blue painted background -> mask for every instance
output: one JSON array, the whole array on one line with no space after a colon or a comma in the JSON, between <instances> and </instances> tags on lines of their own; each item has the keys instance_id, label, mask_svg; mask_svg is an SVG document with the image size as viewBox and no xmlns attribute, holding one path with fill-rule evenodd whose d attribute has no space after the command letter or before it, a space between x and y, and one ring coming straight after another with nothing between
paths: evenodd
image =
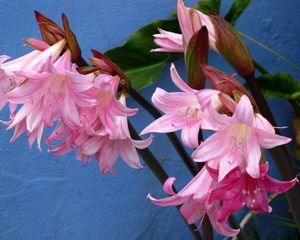
<instances>
[{"instance_id":1,"label":"blue painted background","mask_svg":"<svg viewBox=\"0 0 300 240\"><path fill-rule=\"evenodd\" d=\"M93 162L87 166L75 160L74 153L63 157L55 157L47 153L45 144L42 153L36 149L28 150L25 135L12 144L8 142L12 134L1 127L0 138L0 239L11 240L35 240L70 239L75 240L88 239L92 240L141 239L193 239L175 208L162 208L152 205L145 197L150 192L156 196L164 196L158 181L146 166L140 171L132 170L120 161L115 167L121 173L113 175L99 175L97 163ZM138 28L158 18L167 18L176 7L176 0L153 0L141 1L135 0L85 1L65 0L61 1L45 0L8 1L0 0L0 53L16 57L29 51L19 39L26 37L39 37L39 31L32 11L36 9L56 21L60 21L60 12L65 12L80 43L85 57L89 56L89 49L94 48L103 51L121 44ZM255 0L237 23L238 29L264 43L283 54L300 66L300 39L299 14L300 4L298 0L283 1L279 0L265 1ZM182 186L191 178L164 136L157 135L151 147L171 176L178 178L178 186ZM249 42L252 55L271 72L288 71L299 79L300 74L285 63ZM290 125L291 109L284 100L272 100L271 103L279 125ZM151 117L141 110L133 120L139 131L152 121ZM210 60L211 64L229 72L234 73L218 56L212 54ZM171 85L167 68L159 79L157 84L168 89L175 89ZM149 99L156 86L141 91ZM222 13L224 14L232 2L228 0L223 3ZM9 117L6 110L0 113L1 119ZM185 3L191 5L197 2L190 0ZM284 134L291 135L291 130L285 130ZM130 106L136 106L134 102L129 101Z\"/></svg>"}]
</instances>

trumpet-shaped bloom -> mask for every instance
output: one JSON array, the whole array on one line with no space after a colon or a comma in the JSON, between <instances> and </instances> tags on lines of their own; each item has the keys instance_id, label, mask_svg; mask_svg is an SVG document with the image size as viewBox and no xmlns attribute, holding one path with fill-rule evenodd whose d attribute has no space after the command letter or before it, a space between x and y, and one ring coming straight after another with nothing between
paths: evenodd
<instances>
[{"instance_id":1,"label":"trumpet-shaped bloom","mask_svg":"<svg viewBox=\"0 0 300 240\"><path fill-rule=\"evenodd\" d=\"M128 128L127 117L114 115L114 119L112 119L115 124L114 134L110 135L106 130L105 126L102 123L99 118L94 119L92 114L88 116L88 112L84 111L80 114L86 119L82 121L84 126L75 130L71 131L62 123L58 124L54 132L47 138L47 142L50 146L52 141L66 138L63 142L48 150L55 155L62 155L68 152L74 148L76 149L76 158L81 161L88 162L92 159L90 158L95 155L100 167L100 171L103 173L109 172L113 172L112 168L119 156L131 167L137 169L142 168L136 148L143 149L147 147L151 144L153 137L151 136L145 140L135 140L131 138ZM121 95L119 102L121 104L125 107L125 95ZM89 121L95 121L92 123Z\"/></svg>"},{"instance_id":2,"label":"trumpet-shaped bloom","mask_svg":"<svg viewBox=\"0 0 300 240\"><path fill-rule=\"evenodd\" d=\"M53 64L51 56L46 59L40 70L36 72L32 71L20 71L15 74L24 79L24 82L7 94L9 101L15 104L23 104L14 116L9 124L8 129L12 128L18 125L18 124L23 125L25 121L27 131L31 133L39 130L42 126L47 128L52 127L53 121L61 119L69 127L74 129L81 126L78 110L79 107L88 107L96 104L96 101L85 94L86 91L93 87L93 76L83 75L80 74L71 69L71 56L69 51L66 51L62 57L61 57Z\"/></svg>"},{"instance_id":3,"label":"trumpet-shaped bloom","mask_svg":"<svg viewBox=\"0 0 300 240\"><path fill-rule=\"evenodd\" d=\"M116 99L117 90L119 85L120 77L116 75L117 76L113 76L108 74L101 74L95 78L94 88L90 91L92 96L97 100L97 104L92 108L86 110L86 115L94 115L94 119L99 118L104 127L108 134L113 136L118 134L118 130L116 126L115 120L117 119L117 116L122 116L126 117L135 115L138 110L137 108L131 109L126 107L126 106Z\"/></svg>"},{"instance_id":4,"label":"trumpet-shaped bloom","mask_svg":"<svg viewBox=\"0 0 300 240\"><path fill-rule=\"evenodd\" d=\"M173 63L170 70L173 83L184 92L179 92L169 93L158 87L152 97L153 104L166 114L156 120L144 129L141 134L152 132L166 133L167 132L173 132L181 129L182 131L181 136L183 143L192 148L199 146L198 145L198 135L200 127L209 129L214 128L206 120L203 111L206 106L209 105L213 97L217 97L219 91L213 90L195 90L189 87L179 76Z\"/></svg>"},{"instance_id":5,"label":"trumpet-shaped bloom","mask_svg":"<svg viewBox=\"0 0 300 240\"><path fill-rule=\"evenodd\" d=\"M268 171L268 164L260 164L260 178L253 178L246 172L241 172L239 168L234 169L219 183L218 187L211 192L209 201L212 202L219 200L223 201L222 207L220 209L218 217L218 221L226 221L231 213L240 210L245 204L250 209L257 212L271 212L272 208L268 204L268 199L267 192L274 194L280 194L285 192L292 188L298 181L296 178L290 181L280 181L273 178L267 175Z\"/></svg>"},{"instance_id":6,"label":"trumpet-shaped bloom","mask_svg":"<svg viewBox=\"0 0 300 240\"><path fill-rule=\"evenodd\" d=\"M164 52L186 52L187 47L190 40L195 33L200 30L203 26L207 26L209 37L209 44L212 49L216 51L215 42L215 32L214 27L208 16L199 11L192 8L189 8L185 6L182 0L178 0L178 4L177 9L178 19L182 34L178 34L160 29L159 30L160 34L155 34L154 39L155 43L160 47L151 51Z\"/></svg>"},{"instance_id":7,"label":"trumpet-shaped bloom","mask_svg":"<svg viewBox=\"0 0 300 240\"><path fill-rule=\"evenodd\" d=\"M46 50L42 52L37 50L35 50L23 56L16 59L9 61L5 61L10 58L7 56L0 56L0 86L1 84L0 93L0 111L5 106L8 101L7 94L9 92L15 88L19 85L23 83L24 78L17 75L16 76L16 72L21 71L38 71L40 68L42 63L50 56L54 59L58 57L65 44L65 40L62 40Z\"/></svg>"},{"instance_id":8,"label":"trumpet-shaped bloom","mask_svg":"<svg viewBox=\"0 0 300 240\"><path fill-rule=\"evenodd\" d=\"M215 182L208 172L205 167L179 192L177 193L173 192L172 185L176 178L170 178L165 182L164 187L164 191L171 196L167 198L159 199L155 199L149 193L148 198L155 204L161 206L175 206L182 205L180 208L180 212L189 224L192 224L199 220L202 220L206 213L207 214L215 230L219 233L228 236L234 236L240 231L236 229L232 229L223 221L218 221L217 218L220 207L220 201L216 201L215 203L209 203L208 201L210 193L214 186Z\"/></svg>"},{"instance_id":9,"label":"trumpet-shaped bloom","mask_svg":"<svg viewBox=\"0 0 300 240\"><path fill-rule=\"evenodd\" d=\"M246 170L248 174L255 178L259 178L260 176L259 164L261 159L261 148L268 149L287 143L292 139L286 137L280 136L267 130L258 128L254 120L254 115L253 108L248 97L243 94L232 117L229 117L222 115L222 119L218 121L220 116L217 112L211 111L211 116L216 119L214 123L218 123L218 131L204 141L194 152L192 156L194 160L198 162L217 161L219 165L219 182L234 168L239 167L242 171Z\"/></svg>"}]
</instances>

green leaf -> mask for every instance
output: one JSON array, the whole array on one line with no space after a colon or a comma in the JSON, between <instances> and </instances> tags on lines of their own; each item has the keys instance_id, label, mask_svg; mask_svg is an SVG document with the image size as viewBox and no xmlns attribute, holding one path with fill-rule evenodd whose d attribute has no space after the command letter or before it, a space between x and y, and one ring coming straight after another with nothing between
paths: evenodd
<instances>
[{"instance_id":1,"label":"green leaf","mask_svg":"<svg viewBox=\"0 0 300 240\"><path fill-rule=\"evenodd\" d=\"M293 78L290 74L284 73L278 73L280 74L273 75L269 74L265 74L257 78L257 81L263 92L266 97L273 98L284 98L291 101L295 101L299 99L300 99L300 86L297 80L293 79Z\"/></svg>"},{"instance_id":2,"label":"green leaf","mask_svg":"<svg viewBox=\"0 0 300 240\"><path fill-rule=\"evenodd\" d=\"M108 50L105 54L107 56L116 64L122 69L130 81L133 87L137 90L148 86L154 83L159 76L162 70L166 63L173 59L177 59L179 56L179 54L155 53L150 53L151 49L156 48L156 46L153 40L153 34L156 34L159 27L165 30L175 32L179 32L180 30L177 19L171 19L169 20L158 20L151 23L141 28L132 35L125 44L119 47L112 49Z\"/></svg>"},{"instance_id":3,"label":"green leaf","mask_svg":"<svg viewBox=\"0 0 300 240\"><path fill-rule=\"evenodd\" d=\"M221 2L220 0L201 0L203 1L199 1L194 7L196 9L200 10L202 12L207 14L211 12L214 12L219 14L220 10L220 6Z\"/></svg>"},{"instance_id":4,"label":"green leaf","mask_svg":"<svg viewBox=\"0 0 300 240\"><path fill-rule=\"evenodd\" d=\"M244 11L249 5L251 2L251 0L234 0L233 4L232 4L230 9L228 13L226 14L225 19L227 21L233 25L234 25L237 20Z\"/></svg>"},{"instance_id":5,"label":"green leaf","mask_svg":"<svg viewBox=\"0 0 300 240\"><path fill-rule=\"evenodd\" d=\"M297 226L295 222L291 222L281 221L273 221L273 223L281 225L292 228L297 228Z\"/></svg>"}]
</instances>

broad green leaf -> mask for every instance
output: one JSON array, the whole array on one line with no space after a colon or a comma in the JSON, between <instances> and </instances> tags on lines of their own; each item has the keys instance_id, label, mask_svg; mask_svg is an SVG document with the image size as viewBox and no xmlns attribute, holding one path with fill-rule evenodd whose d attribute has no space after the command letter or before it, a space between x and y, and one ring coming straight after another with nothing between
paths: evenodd
<instances>
[{"instance_id":1,"label":"broad green leaf","mask_svg":"<svg viewBox=\"0 0 300 240\"><path fill-rule=\"evenodd\" d=\"M232 4L230 9L228 13L226 14L225 19L225 20L229 22L230 22L233 26L239 17L249 5L251 2L251 0L234 0L233 4Z\"/></svg>"},{"instance_id":2,"label":"broad green leaf","mask_svg":"<svg viewBox=\"0 0 300 240\"><path fill-rule=\"evenodd\" d=\"M220 8L221 0L201 0L203 1L199 1L194 7L196 9L200 10L202 12L207 14L211 12L214 12L219 14L220 10Z\"/></svg>"},{"instance_id":3,"label":"broad green leaf","mask_svg":"<svg viewBox=\"0 0 300 240\"><path fill-rule=\"evenodd\" d=\"M124 71L126 75L135 89L140 89L150 85L154 83L158 77L165 64L172 59L178 58L179 54L165 53L150 53L151 49L156 48L156 46L153 40L153 34L159 33L157 31L158 27L168 31L176 32L180 32L180 30L177 19L172 19L168 20L158 20L151 23L141 28L132 35L125 44L121 46L107 51L105 54L107 56Z\"/></svg>"},{"instance_id":4,"label":"broad green leaf","mask_svg":"<svg viewBox=\"0 0 300 240\"><path fill-rule=\"evenodd\" d=\"M295 101L299 99L300 97L300 86L298 82L290 75L286 73L278 73L280 74L273 75L269 74L265 74L257 78L257 81L263 92L266 97L272 98L276 97L280 98L284 98L291 101Z\"/></svg>"},{"instance_id":5,"label":"broad green leaf","mask_svg":"<svg viewBox=\"0 0 300 240\"><path fill-rule=\"evenodd\" d=\"M208 48L209 50L208 33L207 29L204 25L199 31L195 33L189 42L185 61L186 65L188 80L189 84L192 88L197 89L199 90L204 88L205 82L205 77L200 67L200 64L207 64L208 58Z\"/></svg>"}]
</instances>

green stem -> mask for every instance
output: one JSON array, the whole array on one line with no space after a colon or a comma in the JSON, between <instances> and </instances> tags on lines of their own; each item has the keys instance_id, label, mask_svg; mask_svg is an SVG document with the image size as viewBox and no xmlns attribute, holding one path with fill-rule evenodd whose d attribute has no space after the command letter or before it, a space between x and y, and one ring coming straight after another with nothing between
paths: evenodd
<instances>
[{"instance_id":1,"label":"green stem","mask_svg":"<svg viewBox=\"0 0 300 240\"><path fill-rule=\"evenodd\" d=\"M289 157L288 152L285 146L278 146L269 150L277 166L283 180L288 181L294 178L296 175L293 168L292 163ZM277 126L276 122L270 109L264 97L260 88L257 83L254 74L245 78L245 79L249 85L251 91L259 109L262 114L273 126ZM300 231L300 210L299 206L300 200L300 185L298 184L287 192L287 199L293 216L297 225L299 233ZM276 128L276 133L280 135L279 129Z\"/></svg>"},{"instance_id":2,"label":"green stem","mask_svg":"<svg viewBox=\"0 0 300 240\"><path fill-rule=\"evenodd\" d=\"M254 60L253 61L254 65L257 70L262 74L268 74L268 71L262 66L257 62Z\"/></svg>"},{"instance_id":3,"label":"green stem","mask_svg":"<svg viewBox=\"0 0 300 240\"><path fill-rule=\"evenodd\" d=\"M160 182L163 186L164 183L169 177L165 171L156 158L148 148L144 149L137 149L138 152L152 172L154 173L156 177ZM184 219L190 230L196 240L202 240L202 238L195 225L193 224L191 225L187 223L185 219ZM137 140L141 140L141 139L136 131L132 125L128 122L130 133L133 138ZM180 207L181 206L177 206L178 211ZM174 189L174 192L176 192L176 189Z\"/></svg>"},{"instance_id":4,"label":"green stem","mask_svg":"<svg viewBox=\"0 0 300 240\"><path fill-rule=\"evenodd\" d=\"M193 175L194 177L197 173L197 170L193 162L193 161L183 146L178 138L175 133L167 133L167 135L177 152L186 166ZM155 108L141 95L134 89L130 86L127 92L138 104L139 104L147 111L156 119L162 116L159 111Z\"/></svg>"}]
</instances>

